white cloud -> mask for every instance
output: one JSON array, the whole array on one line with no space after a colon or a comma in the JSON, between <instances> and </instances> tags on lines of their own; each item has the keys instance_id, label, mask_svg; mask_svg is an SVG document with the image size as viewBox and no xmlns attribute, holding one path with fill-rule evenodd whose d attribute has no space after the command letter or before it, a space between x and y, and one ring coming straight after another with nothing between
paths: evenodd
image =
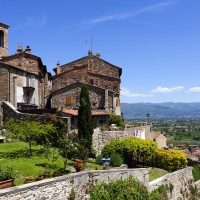
<instances>
[{"instance_id":1,"label":"white cloud","mask_svg":"<svg viewBox=\"0 0 200 200\"><path fill-rule=\"evenodd\" d=\"M200 92L200 87L192 87L194 88L189 88L189 90L187 91L192 92Z\"/></svg>"},{"instance_id":2,"label":"white cloud","mask_svg":"<svg viewBox=\"0 0 200 200\"><path fill-rule=\"evenodd\" d=\"M179 92L185 88L183 86L179 86L173 87L172 88L157 86L159 87L157 87L150 92L153 93L168 93L175 92Z\"/></svg>"},{"instance_id":3,"label":"white cloud","mask_svg":"<svg viewBox=\"0 0 200 200\"><path fill-rule=\"evenodd\" d=\"M133 12L121 14L109 15L98 17L98 18L85 21L82 23L90 25L104 22L109 21L115 21L125 19L136 16L143 13L147 12L151 12L162 9L169 6L174 4L178 2L177 0L173 1L172 1L157 3L155 4ZM143 21L142 23L144 23Z\"/></svg>"},{"instance_id":4,"label":"white cloud","mask_svg":"<svg viewBox=\"0 0 200 200\"><path fill-rule=\"evenodd\" d=\"M148 97L153 96L151 94L147 94L137 93L132 92L127 88L121 87L121 96L132 97Z\"/></svg>"}]
</instances>

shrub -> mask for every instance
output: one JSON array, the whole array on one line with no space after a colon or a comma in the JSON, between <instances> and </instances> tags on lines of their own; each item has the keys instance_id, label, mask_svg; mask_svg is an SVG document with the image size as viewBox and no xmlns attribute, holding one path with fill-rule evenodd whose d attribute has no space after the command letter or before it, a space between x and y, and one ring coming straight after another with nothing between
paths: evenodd
<instances>
[{"instance_id":1,"label":"shrub","mask_svg":"<svg viewBox=\"0 0 200 200\"><path fill-rule=\"evenodd\" d=\"M130 166L132 166L135 161L136 163L136 159L139 158L145 158L145 160L149 160L146 158L152 157L154 154L157 148L157 144L153 141L149 140L143 140L138 138L132 137L131 138L127 138L116 140L114 140L110 142L105 145L102 151L102 155L104 156L107 155L111 155L114 153L118 153L122 155L126 164L127 164Z\"/></svg>"},{"instance_id":2,"label":"shrub","mask_svg":"<svg viewBox=\"0 0 200 200\"><path fill-rule=\"evenodd\" d=\"M164 200L168 200L169 199L167 195L167 187L164 185L162 185L157 188L158 189L153 190L150 194L150 200L162 200L160 199Z\"/></svg>"},{"instance_id":3,"label":"shrub","mask_svg":"<svg viewBox=\"0 0 200 200\"><path fill-rule=\"evenodd\" d=\"M95 163L101 165L102 165L102 160L103 156L101 155L100 155L96 157Z\"/></svg>"},{"instance_id":4,"label":"shrub","mask_svg":"<svg viewBox=\"0 0 200 200\"><path fill-rule=\"evenodd\" d=\"M116 124L118 127L123 128L125 127L124 122L122 116L118 115L110 115L109 122L109 124Z\"/></svg>"},{"instance_id":5,"label":"shrub","mask_svg":"<svg viewBox=\"0 0 200 200\"><path fill-rule=\"evenodd\" d=\"M187 160L186 156L182 151L176 150L171 150L157 149L155 155L155 163L157 167L170 171L175 171L179 169L184 168L187 164Z\"/></svg>"},{"instance_id":6,"label":"shrub","mask_svg":"<svg viewBox=\"0 0 200 200\"><path fill-rule=\"evenodd\" d=\"M123 158L120 154L116 153L112 154L110 157L111 165L114 167L118 167L122 165L123 163Z\"/></svg>"},{"instance_id":7,"label":"shrub","mask_svg":"<svg viewBox=\"0 0 200 200\"><path fill-rule=\"evenodd\" d=\"M92 187L90 191L90 200L120 200L143 199L148 199L149 195L147 188L142 184L134 179L134 178L131 177L125 180L121 180L121 179L114 182L110 182L109 184L104 183L100 183L95 186Z\"/></svg>"}]
</instances>

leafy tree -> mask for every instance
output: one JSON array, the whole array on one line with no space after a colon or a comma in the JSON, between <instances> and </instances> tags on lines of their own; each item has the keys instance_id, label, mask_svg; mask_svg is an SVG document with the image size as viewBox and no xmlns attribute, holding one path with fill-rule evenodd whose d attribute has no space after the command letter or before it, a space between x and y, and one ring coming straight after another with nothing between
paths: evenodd
<instances>
[{"instance_id":1,"label":"leafy tree","mask_svg":"<svg viewBox=\"0 0 200 200\"><path fill-rule=\"evenodd\" d=\"M81 149L80 147L81 153L84 148L84 154L82 158L83 158L86 163L88 153L92 151L92 142L93 126L93 122L91 110L91 105L89 97L89 92L86 86L82 86L81 88L80 99L80 104L78 112L78 141L80 145Z\"/></svg>"},{"instance_id":2,"label":"leafy tree","mask_svg":"<svg viewBox=\"0 0 200 200\"><path fill-rule=\"evenodd\" d=\"M68 131L68 126L67 122L65 122L61 119L49 113L47 113L44 118L43 123L46 124L53 124L53 127L54 125L56 131L51 133L53 134L51 135L50 133L48 136L48 140L51 144L51 146L56 147L60 147L60 140L64 139L64 141ZM39 138L38 139L37 143L40 144L43 140Z\"/></svg>"},{"instance_id":3,"label":"leafy tree","mask_svg":"<svg viewBox=\"0 0 200 200\"><path fill-rule=\"evenodd\" d=\"M53 133L54 132L55 134L55 126L54 128L53 124L42 124L38 122L34 121L22 120L15 120L11 118L6 122L6 129L9 133L9 137L13 139L18 139L24 142L28 142L29 144L29 152L31 157L32 155L32 142L38 140L38 138L42 138L43 139L43 143L47 143L48 141L48 135Z\"/></svg>"},{"instance_id":4,"label":"leafy tree","mask_svg":"<svg viewBox=\"0 0 200 200\"><path fill-rule=\"evenodd\" d=\"M124 126L124 122L122 116L118 115L113 115L113 114L109 116L109 124L116 124L118 127L123 128L124 128L125 124Z\"/></svg>"},{"instance_id":5,"label":"leafy tree","mask_svg":"<svg viewBox=\"0 0 200 200\"><path fill-rule=\"evenodd\" d=\"M62 139L61 137L58 142L59 142L59 146L58 147L59 151L62 156L63 157L65 158L64 163L64 168L66 168L67 164L67 162L68 158L72 157L73 154L73 157L77 155L77 149L78 145L73 134L69 135L65 135Z\"/></svg>"}]
</instances>

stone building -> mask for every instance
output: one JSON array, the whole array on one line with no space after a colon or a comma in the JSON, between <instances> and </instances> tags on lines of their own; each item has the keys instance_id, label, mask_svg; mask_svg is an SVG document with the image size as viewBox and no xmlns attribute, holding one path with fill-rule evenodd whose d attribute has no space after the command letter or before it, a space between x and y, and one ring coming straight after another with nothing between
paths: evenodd
<instances>
[{"instance_id":1,"label":"stone building","mask_svg":"<svg viewBox=\"0 0 200 200\"><path fill-rule=\"evenodd\" d=\"M167 146L166 140L166 136L159 131L154 131L153 133L152 131L152 136L153 140L157 143L158 148L166 148Z\"/></svg>"},{"instance_id":2,"label":"stone building","mask_svg":"<svg viewBox=\"0 0 200 200\"><path fill-rule=\"evenodd\" d=\"M92 110L92 113L96 120L96 127L103 123L107 123L108 115L112 113L116 115L121 115L120 104L120 77L122 73L122 69L100 58L100 54L93 55L92 51L88 51L88 55L87 56L61 66L57 62L57 66L54 70L56 75L52 77L52 107L58 108L64 116L72 116L72 125L76 126L77 122L77 112L79 105L79 98L81 87L82 85L86 85L89 91L90 98Z\"/></svg>"},{"instance_id":3,"label":"stone building","mask_svg":"<svg viewBox=\"0 0 200 200\"><path fill-rule=\"evenodd\" d=\"M8 55L8 26L4 24L0 23L0 103L5 100L9 102L17 108L44 108L47 103L47 98L50 92L50 76L51 74L47 72L47 68L42 62L41 58L31 54L31 50L29 46L23 51L22 47L18 45L16 54L12 55ZM0 114L0 118L2 118L2 114ZM2 113L1 109L0 113Z\"/></svg>"}]
</instances>

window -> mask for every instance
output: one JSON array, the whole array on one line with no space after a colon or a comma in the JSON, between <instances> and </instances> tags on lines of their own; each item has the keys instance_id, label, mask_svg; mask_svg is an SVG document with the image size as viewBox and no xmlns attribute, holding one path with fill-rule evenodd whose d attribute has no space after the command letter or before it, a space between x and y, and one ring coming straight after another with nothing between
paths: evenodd
<instances>
[{"instance_id":1,"label":"window","mask_svg":"<svg viewBox=\"0 0 200 200\"><path fill-rule=\"evenodd\" d=\"M91 79L89 80L89 84L94 85L94 81L95 80Z\"/></svg>"},{"instance_id":2,"label":"window","mask_svg":"<svg viewBox=\"0 0 200 200\"><path fill-rule=\"evenodd\" d=\"M72 102L71 96L66 96L66 104L67 106L71 106Z\"/></svg>"},{"instance_id":3,"label":"window","mask_svg":"<svg viewBox=\"0 0 200 200\"><path fill-rule=\"evenodd\" d=\"M4 47L4 33L1 29L0 32L0 47Z\"/></svg>"}]
</instances>

